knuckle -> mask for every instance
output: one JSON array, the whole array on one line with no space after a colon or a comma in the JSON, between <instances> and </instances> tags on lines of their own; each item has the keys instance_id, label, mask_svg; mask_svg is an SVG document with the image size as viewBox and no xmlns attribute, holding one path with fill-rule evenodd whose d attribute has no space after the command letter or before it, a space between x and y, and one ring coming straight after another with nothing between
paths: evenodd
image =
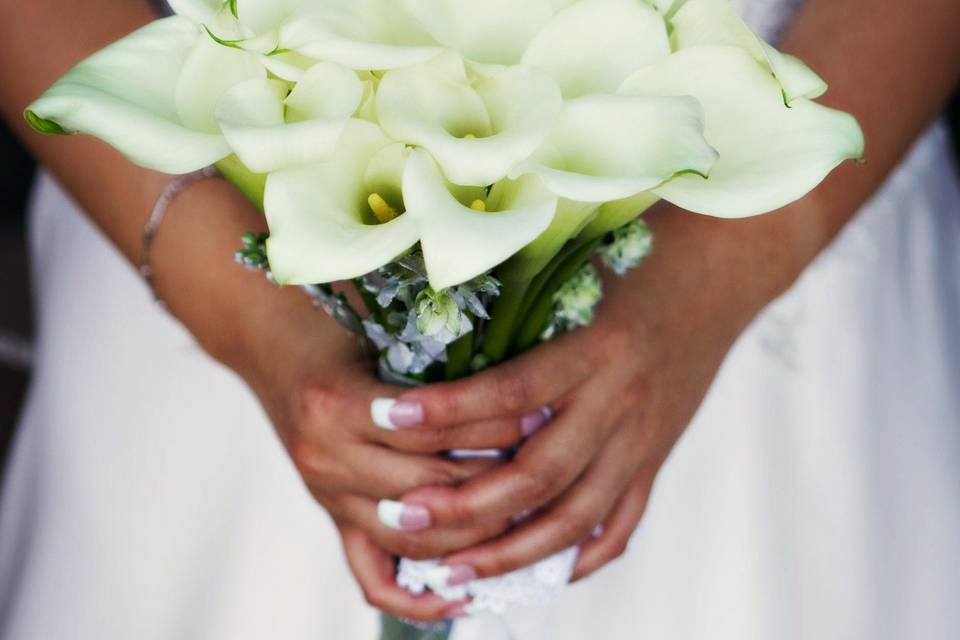
<instances>
[{"instance_id":1,"label":"knuckle","mask_svg":"<svg viewBox=\"0 0 960 640\"><path fill-rule=\"evenodd\" d=\"M500 406L509 413L523 412L527 407L532 394L531 390L532 382L529 376L525 374L510 373L505 375L501 375L495 378L494 391Z\"/></svg>"},{"instance_id":2,"label":"knuckle","mask_svg":"<svg viewBox=\"0 0 960 640\"><path fill-rule=\"evenodd\" d=\"M361 586L361 590L365 601L369 606L379 610L382 610L386 608L386 603L381 593L375 589L365 586Z\"/></svg>"},{"instance_id":3,"label":"knuckle","mask_svg":"<svg viewBox=\"0 0 960 640\"><path fill-rule=\"evenodd\" d=\"M333 385L313 380L303 382L298 393L299 407L299 415L305 420L311 423L325 420L329 421L336 411L342 397Z\"/></svg>"},{"instance_id":4,"label":"knuckle","mask_svg":"<svg viewBox=\"0 0 960 640\"><path fill-rule=\"evenodd\" d=\"M327 456L322 453L320 449L311 442L305 439L299 439L290 446L290 456L297 471L304 478L316 483L321 483L327 488L331 488L339 484L339 475L336 463Z\"/></svg>"},{"instance_id":5,"label":"knuckle","mask_svg":"<svg viewBox=\"0 0 960 640\"><path fill-rule=\"evenodd\" d=\"M421 476L418 480L418 486L453 486L460 483L461 478L461 474L456 464L447 462L441 460L437 460L423 467L421 472Z\"/></svg>"},{"instance_id":6,"label":"knuckle","mask_svg":"<svg viewBox=\"0 0 960 640\"><path fill-rule=\"evenodd\" d=\"M304 477L313 477L313 472L315 464L316 453L312 444L307 439L299 438L290 443L289 448L290 456L297 471Z\"/></svg>"},{"instance_id":7,"label":"knuckle","mask_svg":"<svg viewBox=\"0 0 960 640\"><path fill-rule=\"evenodd\" d=\"M446 503L447 518L452 525L468 525L480 520L479 515L473 505L464 498L454 494Z\"/></svg>"},{"instance_id":8,"label":"knuckle","mask_svg":"<svg viewBox=\"0 0 960 640\"><path fill-rule=\"evenodd\" d=\"M578 513L563 512L561 511L555 515L554 527L557 531L558 537L562 542L564 546L573 544L589 536L593 529L593 526L590 520Z\"/></svg>"},{"instance_id":9,"label":"knuckle","mask_svg":"<svg viewBox=\"0 0 960 640\"><path fill-rule=\"evenodd\" d=\"M397 544L400 556L416 561L428 560L437 557L435 551L426 541L410 536L406 536L399 540Z\"/></svg>"},{"instance_id":10,"label":"knuckle","mask_svg":"<svg viewBox=\"0 0 960 640\"><path fill-rule=\"evenodd\" d=\"M550 464L541 468L520 470L518 479L520 488L519 492L530 504L527 506L539 506L550 500L553 496L560 479L557 465Z\"/></svg>"}]
</instances>

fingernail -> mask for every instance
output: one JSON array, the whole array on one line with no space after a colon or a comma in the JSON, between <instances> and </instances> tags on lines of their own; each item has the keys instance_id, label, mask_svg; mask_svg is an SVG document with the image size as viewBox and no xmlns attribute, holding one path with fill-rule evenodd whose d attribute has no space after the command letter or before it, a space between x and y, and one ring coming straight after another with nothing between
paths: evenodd
<instances>
[{"instance_id":1,"label":"fingernail","mask_svg":"<svg viewBox=\"0 0 960 640\"><path fill-rule=\"evenodd\" d=\"M414 401L396 400L392 398L376 398L371 404L371 416L375 424L381 428L389 430L396 430L410 428L422 424L424 417L424 411L421 403Z\"/></svg>"},{"instance_id":2,"label":"fingernail","mask_svg":"<svg viewBox=\"0 0 960 640\"><path fill-rule=\"evenodd\" d=\"M529 437L538 431L551 421L553 414L551 410L547 407L543 407L521 419L521 430L524 437Z\"/></svg>"},{"instance_id":3,"label":"fingernail","mask_svg":"<svg viewBox=\"0 0 960 640\"><path fill-rule=\"evenodd\" d=\"M413 532L428 528L432 525L429 509L420 505L407 505L400 502L388 500L382 500L378 505L378 517L381 523L390 528L403 531Z\"/></svg>"},{"instance_id":4,"label":"fingernail","mask_svg":"<svg viewBox=\"0 0 960 640\"><path fill-rule=\"evenodd\" d=\"M477 572L472 566L466 565L452 565L450 566L439 566L428 571L426 575L427 581L431 588L440 588L461 586L474 581L478 578Z\"/></svg>"}]
</instances>

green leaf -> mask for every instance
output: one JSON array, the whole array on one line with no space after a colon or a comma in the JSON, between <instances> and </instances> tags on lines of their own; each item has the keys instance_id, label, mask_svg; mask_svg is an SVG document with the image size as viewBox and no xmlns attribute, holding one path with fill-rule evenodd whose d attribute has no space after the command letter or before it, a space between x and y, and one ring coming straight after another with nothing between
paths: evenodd
<instances>
[{"instance_id":1,"label":"green leaf","mask_svg":"<svg viewBox=\"0 0 960 640\"><path fill-rule=\"evenodd\" d=\"M228 5L229 3L229 9L232 14L235 18L239 18L237 4L237 0L229 0Z\"/></svg>"},{"instance_id":2,"label":"green leaf","mask_svg":"<svg viewBox=\"0 0 960 640\"><path fill-rule=\"evenodd\" d=\"M235 40L229 40L221 38L212 32L208 26L204 25L202 26L211 39L215 41L218 44L228 47L238 49L242 49L243 39Z\"/></svg>"},{"instance_id":3,"label":"green leaf","mask_svg":"<svg viewBox=\"0 0 960 640\"><path fill-rule=\"evenodd\" d=\"M33 111L28 109L24 111L24 118L33 129L38 132L45 135L69 135L73 132L67 130L56 122L42 117L37 114Z\"/></svg>"}]
</instances>

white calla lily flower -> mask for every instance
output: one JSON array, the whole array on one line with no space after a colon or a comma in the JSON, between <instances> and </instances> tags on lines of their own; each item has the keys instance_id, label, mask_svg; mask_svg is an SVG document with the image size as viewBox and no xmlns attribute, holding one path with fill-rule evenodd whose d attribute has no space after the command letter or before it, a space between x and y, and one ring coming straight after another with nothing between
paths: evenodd
<instances>
[{"instance_id":1,"label":"white calla lily flower","mask_svg":"<svg viewBox=\"0 0 960 640\"><path fill-rule=\"evenodd\" d=\"M556 15L533 39L523 56L522 61L545 71L556 81L567 99L593 93L613 93L628 76L647 65L660 61L670 55L671 51L666 25L661 15L648 5L637 0L581 0Z\"/></svg>"},{"instance_id":2,"label":"white calla lily flower","mask_svg":"<svg viewBox=\"0 0 960 640\"><path fill-rule=\"evenodd\" d=\"M403 189L408 215L418 222L422 249L431 286L437 290L462 284L494 268L531 243L549 228L556 211L558 201L535 176L526 176L516 181L505 181L496 185L487 198L483 189L460 189L447 183L433 159L424 150L416 150L411 155L404 174Z\"/></svg>"},{"instance_id":3,"label":"white calla lily flower","mask_svg":"<svg viewBox=\"0 0 960 640\"><path fill-rule=\"evenodd\" d=\"M280 37L283 47L313 58L332 61L357 70L387 70L424 62L438 55L443 49L402 7L397 0L326 0L322 3L311 5L282 27Z\"/></svg>"},{"instance_id":4,"label":"white calla lily flower","mask_svg":"<svg viewBox=\"0 0 960 640\"><path fill-rule=\"evenodd\" d=\"M426 63L388 72L380 83L376 105L381 125L390 136L406 143L421 146L431 152L450 181L462 185L487 186L505 177L543 142L563 103L557 85L544 73L527 66L474 68L469 75L462 59L453 52L447 52Z\"/></svg>"},{"instance_id":5,"label":"white calla lily flower","mask_svg":"<svg viewBox=\"0 0 960 640\"><path fill-rule=\"evenodd\" d=\"M415 245L419 238L417 220L404 213L402 190L403 170L408 152L404 146L387 138L376 125L360 120L349 120L331 159L325 162L282 170L271 174L267 179L264 204L271 235L267 245L272 272L279 283L287 285L302 285L331 282L362 276L390 262Z\"/></svg>"},{"instance_id":6,"label":"white calla lily flower","mask_svg":"<svg viewBox=\"0 0 960 640\"><path fill-rule=\"evenodd\" d=\"M693 95L704 107L706 119L705 137L721 156L706 179L693 175L681 175L655 190L659 196L688 210L720 217L744 217L772 211L801 198L818 185L824 177L845 160L863 158L864 138L858 122L849 114L822 106L805 99L796 99L790 107L785 106L777 80L746 51L738 47L704 46L679 51L664 62L640 71L625 82L621 90L623 94L654 96Z\"/></svg>"},{"instance_id":7,"label":"white calla lily flower","mask_svg":"<svg viewBox=\"0 0 960 640\"><path fill-rule=\"evenodd\" d=\"M172 174L187 173L209 165L229 155L231 149L213 120L213 107L225 89L236 81L257 77L265 72L242 52L217 46L187 18L176 16L154 22L100 51L76 66L27 109L26 116L34 127L48 133L86 133L104 140L139 165Z\"/></svg>"},{"instance_id":8,"label":"white calla lily flower","mask_svg":"<svg viewBox=\"0 0 960 640\"><path fill-rule=\"evenodd\" d=\"M583 202L599 203L623 199L654 188L680 173L691 172L707 176L716 161L717 153L705 140L703 134L703 112L696 100L688 97L657 98L616 95L590 95L567 102L547 140L529 161L521 165L511 174L515 177L529 172L539 175L550 190L563 198Z\"/></svg>"},{"instance_id":9,"label":"white calla lily flower","mask_svg":"<svg viewBox=\"0 0 960 640\"><path fill-rule=\"evenodd\" d=\"M241 161L255 173L266 173L296 165L321 161L331 154L348 120L359 107L363 93L363 84L353 71L331 63L319 63L307 71L291 93L284 81L265 79L256 79L238 84L224 94L217 106L216 114L221 130Z\"/></svg>"},{"instance_id":10,"label":"white calla lily flower","mask_svg":"<svg viewBox=\"0 0 960 640\"><path fill-rule=\"evenodd\" d=\"M720 45L737 46L746 50L759 62L767 67L777 78L781 85L784 98L788 104L799 98L815 99L823 95L828 89L825 81L797 58L780 52L755 35L735 11L729 0L686 0L671 19L673 30L672 37L677 49L709 45Z\"/></svg>"},{"instance_id":11,"label":"white calla lily flower","mask_svg":"<svg viewBox=\"0 0 960 640\"><path fill-rule=\"evenodd\" d=\"M567 1L541 0L398 0L425 28L436 41L460 53L466 59L474 62L497 64L516 64L533 39L553 17L559 9L571 3Z\"/></svg>"}]
</instances>

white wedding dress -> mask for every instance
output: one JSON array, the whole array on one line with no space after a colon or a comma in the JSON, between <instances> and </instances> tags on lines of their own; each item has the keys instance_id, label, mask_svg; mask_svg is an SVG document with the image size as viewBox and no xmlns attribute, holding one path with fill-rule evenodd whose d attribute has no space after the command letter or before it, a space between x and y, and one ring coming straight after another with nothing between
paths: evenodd
<instances>
[{"instance_id":1,"label":"white wedding dress","mask_svg":"<svg viewBox=\"0 0 960 640\"><path fill-rule=\"evenodd\" d=\"M648 512L625 557L567 592L552 613L549 640L611 639L694 640L950 640L960 637L960 186L942 125L925 134L898 172L793 289L762 315L736 345L701 411L658 479ZM238 378L209 359L178 324L157 307L137 275L49 178L43 177L36 192L30 225L39 315L36 375L5 481L0 510L0 639L10 640L374 640L379 625L346 568L335 529L304 488L253 397ZM787 18L792 3L757 0L742 7L755 26L770 36Z\"/></svg>"}]
</instances>

